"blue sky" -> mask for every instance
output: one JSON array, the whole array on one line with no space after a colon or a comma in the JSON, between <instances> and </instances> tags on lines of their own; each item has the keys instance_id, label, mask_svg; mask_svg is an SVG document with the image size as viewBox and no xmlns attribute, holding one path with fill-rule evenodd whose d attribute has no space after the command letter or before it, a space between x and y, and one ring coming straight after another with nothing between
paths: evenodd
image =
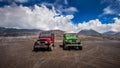
<instances>
[{"instance_id":1,"label":"blue sky","mask_svg":"<svg viewBox=\"0 0 120 68\"><path fill-rule=\"evenodd\" d=\"M106 24L119 23L120 15L120 0L0 0L1 15L3 10L7 12L7 13L3 12L5 16L9 11L12 11L10 10L6 11L7 8L4 6L12 6L14 5L18 6L22 5L24 8L27 7L32 10L34 10L36 4L39 7L41 7L41 4L45 6L50 10L52 10L54 6L54 10L59 14L58 16L63 18L62 20L63 20L65 15L66 20L67 22L67 15L72 15L70 19L69 20L71 21L72 25L77 25L73 28L77 28L78 29L76 30L83 28L84 27L81 27L81 23L82 25L86 22L87 23L93 23L94 21L98 23L99 24L100 22L100 27L102 23L103 24L102 27L100 28L104 27L104 29L100 32L104 32L103 30L106 29L105 31L107 31L108 27L111 27L111 30L119 31L117 27L116 29L115 27L115 30L113 26L105 25L104 24ZM15 14L12 14L12 12L10 12L11 16ZM90 29L93 29L93 27L90 27ZM99 30L100 29L96 30L96 31L100 31ZM7 16L4 18L8 18ZM21 11L20 15L22 13ZM81 28L78 28L80 26ZM85 25L87 25L86 23ZM17 27L19 27L18 25ZM96 28L98 28L97 26ZM26 10L27 12L27 9Z\"/></svg>"},{"instance_id":2,"label":"blue sky","mask_svg":"<svg viewBox=\"0 0 120 68\"><path fill-rule=\"evenodd\" d=\"M10 5L13 1L14 2L18 5L22 4L22 5L30 7L30 6L34 6L35 4L40 5L42 3L46 3L47 7L51 8L50 7L52 4L53 5L57 8L55 9L59 8L57 9L62 11L60 12L64 15L71 14L75 15L74 16L74 19L71 20L76 24L80 22L87 21L95 19L99 19L102 23L113 23L113 18L116 17L120 18L120 0L1 0L0 3L0 7L2 7L6 5ZM102 14L105 12L104 9L108 7L110 6L111 12L112 10L116 12L114 13ZM72 11L71 9L71 12L67 11L65 11L65 12L61 10L64 9L66 9L70 7L72 7L76 8L77 11ZM51 5L49 5L50 3ZM107 10L105 11L107 12Z\"/></svg>"}]
</instances>

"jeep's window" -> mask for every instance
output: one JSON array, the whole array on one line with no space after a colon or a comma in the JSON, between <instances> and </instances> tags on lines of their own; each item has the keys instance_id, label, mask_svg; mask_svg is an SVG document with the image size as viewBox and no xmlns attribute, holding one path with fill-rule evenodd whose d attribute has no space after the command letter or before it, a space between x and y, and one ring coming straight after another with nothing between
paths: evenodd
<instances>
[{"instance_id":1,"label":"jeep's window","mask_svg":"<svg viewBox=\"0 0 120 68\"><path fill-rule=\"evenodd\" d=\"M67 39L77 38L77 35L75 34L66 34L65 37Z\"/></svg>"},{"instance_id":2,"label":"jeep's window","mask_svg":"<svg viewBox=\"0 0 120 68\"><path fill-rule=\"evenodd\" d=\"M48 34L44 33L45 34L40 34L40 37L51 37L51 34L49 32Z\"/></svg>"}]
</instances>

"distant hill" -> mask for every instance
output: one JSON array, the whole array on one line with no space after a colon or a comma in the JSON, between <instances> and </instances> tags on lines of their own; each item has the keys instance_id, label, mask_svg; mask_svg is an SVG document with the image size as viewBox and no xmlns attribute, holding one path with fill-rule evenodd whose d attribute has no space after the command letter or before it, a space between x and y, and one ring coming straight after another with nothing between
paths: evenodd
<instances>
[{"instance_id":1,"label":"distant hill","mask_svg":"<svg viewBox=\"0 0 120 68\"><path fill-rule=\"evenodd\" d=\"M102 34L107 35L113 35L117 33L118 32L111 31L109 31Z\"/></svg>"},{"instance_id":2,"label":"distant hill","mask_svg":"<svg viewBox=\"0 0 120 68\"><path fill-rule=\"evenodd\" d=\"M12 28L8 28L0 27L0 36L20 36L31 35L38 34L42 31L43 31L45 30L33 29L20 29ZM58 36L62 36L64 33L64 31L60 30L47 30L53 33Z\"/></svg>"},{"instance_id":3,"label":"distant hill","mask_svg":"<svg viewBox=\"0 0 120 68\"><path fill-rule=\"evenodd\" d=\"M12 28L8 28L0 27L0 36L20 36L27 35L31 35L37 32L41 31L42 30L36 29L20 29Z\"/></svg>"},{"instance_id":4,"label":"distant hill","mask_svg":"<svg viewBox=\"0 0 120 68\"><path fill-rule=\"evenodd\" d=\"M51 32L55 34L55 36L59 37L60 35L60 37L63 36L64 32L65 31L59 30L50 30Z\"/></svg>"},{"instance_id":5,"label":"distant hill","mask_svg":"<svg viewBox=\"0 0 120 68\"><path fill-rule=\"evenodd\" d=\"M62 33L63 35L64 31L60 30L50 30L52 33L57 34L61 34Z\"/></svg>"},{"instance_id":6,"label":"distant hill","mask_svg":"<svg viewBox=\"0 0 120 68\"><path fill-rule=\"evenodd\" d=\"M99 35L100 33L94 30L90 29L91 30L82 30L79 32L78 33L78 34L87 35Z\"/></svg>"},{"instance_id":7,"label":"distant hill","mask_svg":"<svg viewBox=\"0 0 120 68\"><path fill-rule=\"evenodd\" d=\"M113 34L115 35L113 36L120 37L120 32L119 32L115 34Z\"/></svg>"}]
</instances>

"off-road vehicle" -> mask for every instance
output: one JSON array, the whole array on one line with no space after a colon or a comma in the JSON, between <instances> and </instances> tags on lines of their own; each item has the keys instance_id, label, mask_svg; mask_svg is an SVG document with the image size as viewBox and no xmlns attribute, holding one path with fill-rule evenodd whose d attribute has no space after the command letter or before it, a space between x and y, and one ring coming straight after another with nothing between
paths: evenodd
<instances>
[{"instance_id":1,"label":"off-road vehicle","mask_svg":"<svg viewBox=\"0 0 120 68\"><path fill-rule=\"evenodd\" d=\"M41 32L38 39L34 44L33 50L35 51L41 48L44 48L50 50L48 51L52 51L54 46L54 34L48 31L44 31L46 32Z\"/></svg>"},{"instance_id":2,"label":"off-road vehicle","mask_svg":"<svg viewBox=\"0 0 120 68\"><path fill-rule=\"evenodd\" d=\"M77 49L82 50L82 46L81 41L78 37L77 33L65 33L63 36L63 49L66 50L66 49L73 48Z\"/></svg>"}]
</instances>

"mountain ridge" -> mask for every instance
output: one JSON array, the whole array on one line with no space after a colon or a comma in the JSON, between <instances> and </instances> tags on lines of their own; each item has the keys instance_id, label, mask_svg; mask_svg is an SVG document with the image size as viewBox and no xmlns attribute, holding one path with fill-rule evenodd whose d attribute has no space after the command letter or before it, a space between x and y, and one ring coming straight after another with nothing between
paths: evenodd
<instances>
[{"instance_id":1,"label":"mountain ridge","mask_svg":"<svg viewBox=\"0 0 120 68\"><path fill-rule=\"evenodd\" d=\"M87 35L99 35L102 34L96 31L91 29L90 30L84 29L86 30L82 30L78 32L78 34Z\"/></svg>"}]
</instances>

